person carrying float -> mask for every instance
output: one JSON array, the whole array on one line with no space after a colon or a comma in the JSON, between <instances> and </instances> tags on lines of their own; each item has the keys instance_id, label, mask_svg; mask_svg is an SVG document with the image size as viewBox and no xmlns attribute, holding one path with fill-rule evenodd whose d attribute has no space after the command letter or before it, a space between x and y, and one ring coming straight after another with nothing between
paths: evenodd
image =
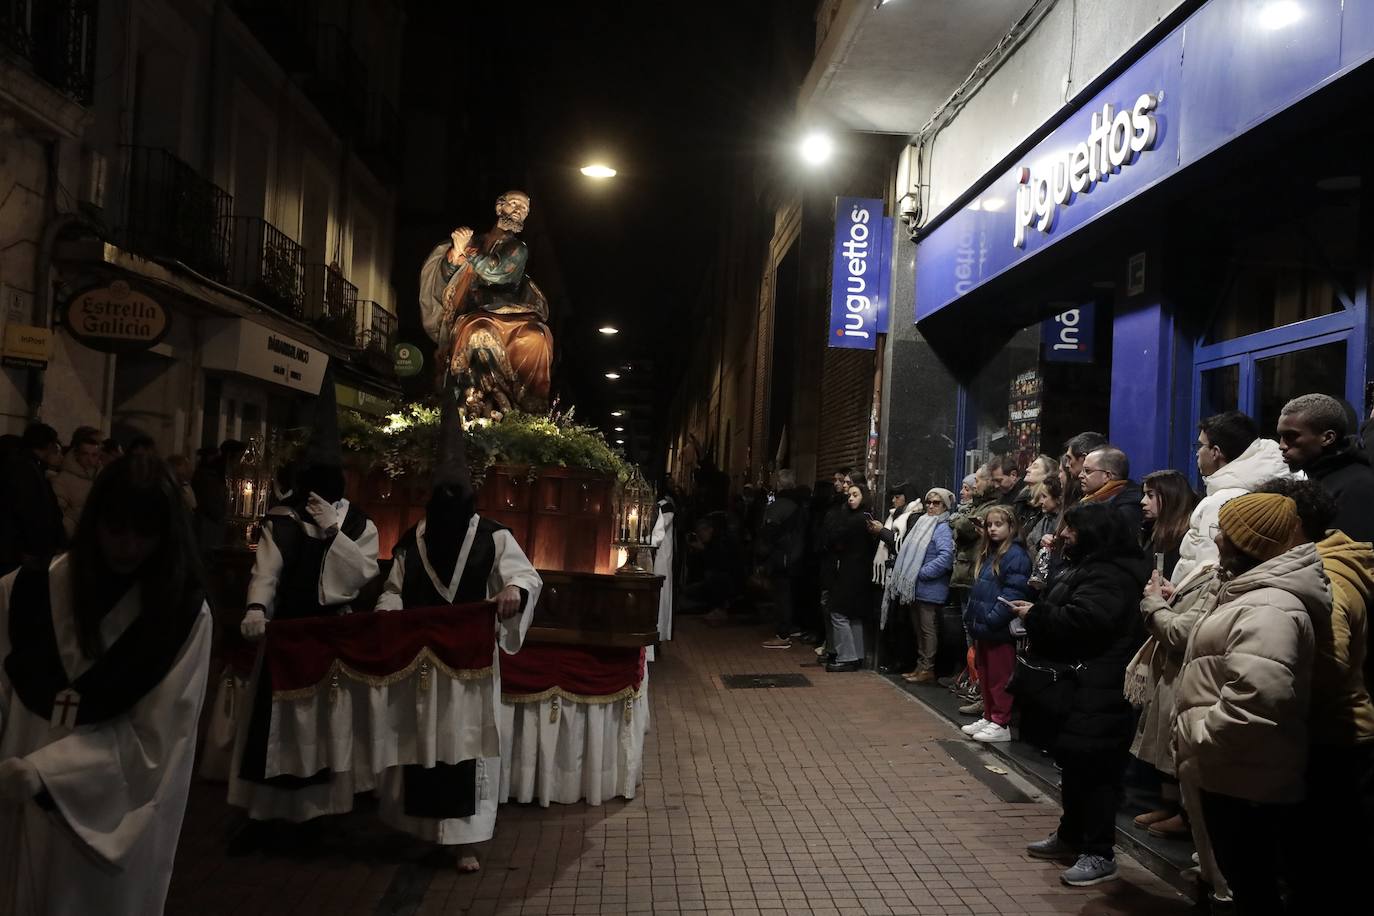
<instances>
[{"instance_id":1,"label":"person carrying float","mask_svg":"<svg viewBox=\"0 0 1374 916\"><path fill-rule=\"evenodd\" d=\"M247 609L239 628L246 639L260 640L270 622L349 613L361 590L378 575L378 533L372 521L345 497L334 388L330 372L326 374L316 406L316 419L290 495L265 516L248 589ZM261 670L261 652L246 694L251 700L251 711L238 716L228 790L228 803L247 810L250 826L236 841L237 846L253 846L267 838L255 824L276 819L296 823L351 810L353 794L372 787L355 784L352 773L323 770L311 776L268 774L268 760L288 761L300 756L295 748L287 747L272 728L272 688Z\"/></svg>"},{"instance_id":2,"label":"person carrying float","mask_svg":"<svg viewBox=\"0 0 1374 916\"><path fill-rule=\"evenodd\" d=\"M453 401L445 403L440 432L440 454L424 519L404 534L393 551L393 565L375 609L383 611L467 604L489 600L495 602L497 637L491 660L491 722L500 721L500 655L520 650L543 584L540 577L509 530L476 514L474 492L466 467L461 422ZM455 847L457 870L472 873L480 868L473 846L493 837L501 782L501 757L491 756L423 767L415 764L389 768L380 776L378 790L381 817L388 825L436 844ZM474 723L449 723L451 728L466 727Z\"/></svg>"}]
</instances>

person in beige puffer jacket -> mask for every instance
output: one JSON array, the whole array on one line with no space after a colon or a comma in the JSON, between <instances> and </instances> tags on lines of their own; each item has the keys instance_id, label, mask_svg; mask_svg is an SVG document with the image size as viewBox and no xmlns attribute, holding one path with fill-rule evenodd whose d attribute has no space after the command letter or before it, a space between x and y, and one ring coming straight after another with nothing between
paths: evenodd
<instances>
[{"instance_id":1,"label":"person in beige puffer jacket","mask_svg":"<svg viewBox=\"0 0 1374 916\"><path fill-rule=\"evenodd\" d=\"M1193 628L1176 692L1175 757L1180 779L1193 780L1201 789L1202 812L1218 863L1240 912L1280 911L1282 878L1292 873L1294 844L1308 840L1293 829L1297 804L1303 797L1308 745L1307 719L1314 651L1313 617L1330 617L1332 593L1315 546L1303 536L1293 499L1275 494L1253 493L1237 497L1221 507L1216 538L1222 582L1214 603Z\"/></svg>"}]
</instances>

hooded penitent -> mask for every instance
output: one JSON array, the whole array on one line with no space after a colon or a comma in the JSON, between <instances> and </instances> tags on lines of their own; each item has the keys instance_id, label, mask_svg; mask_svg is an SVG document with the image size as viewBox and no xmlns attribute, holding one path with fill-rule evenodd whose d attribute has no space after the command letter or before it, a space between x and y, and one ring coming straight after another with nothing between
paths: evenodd
<instances>
[{"instance_id":1,"label":"hooded penitent","mask_svg":"<svg viewBox=\"0 0 1374 916\"><path fill-rule=\"evenodd\" d=\"M335 386L332 369L326 369L319 396L315 401L314 414L310 437L296 463L298 468L289 503L300 511L312 492L332 506L344 497L345 483L343 472Z\"/></svg>"},{"instance_id":2,"label":"hooded penitent","mask_svg":"<svg viewBox=\"0 0 1374 916\"><path fill-rule=\"evenodd\" d=\"M463 539L475 510L475 496L466 462L465 441L461 421L455 400L448 396L441 410L438 456L432 478L432 493L426 508L425 542L430 561L437 574L445 581L451 577Z\"/></svg>"}]
</instances>

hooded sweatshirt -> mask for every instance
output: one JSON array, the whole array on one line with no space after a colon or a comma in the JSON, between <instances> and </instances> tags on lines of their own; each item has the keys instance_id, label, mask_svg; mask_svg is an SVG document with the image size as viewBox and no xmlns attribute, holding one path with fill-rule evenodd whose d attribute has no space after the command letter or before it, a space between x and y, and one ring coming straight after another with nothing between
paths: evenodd
<instances>
[{"instance_id":1,"label":"hooded sweatshirt","mask_svg":"<svg viewBox=\"0 0 1374 916\"><path fill-rule=\"evenodd\" d=\"M1222 584L1213 607L1205 612L1192 632L1176 691L1175 756L1178 775L1208 791L1259 803L1292 803L1302 800L1309 739L1307 722L1314 653L1314 618L1330 617L1331 592L1315 545L1309 542L1294 548Z\"/></svg>"},{"instance_id":2,"label":"hooded sweatshirt","mask_svg":"<svg viewBox=\"0 0 1374 916\"><path fill-rule=\"evenodd\" d=\"M1230 499L1255 491L1261 485L1274 478L1288 478L1292 474L1283 459L1276 440L1260 438L1253 441L1241 455L1205 479L1206 494L1192 512L1189 528L1180 544L1178 560L1170 580L1176 585L1180 584L1195 567L1217 563L1217 551L1210 529L1218 524L1220 508Z\"/></svg>"},{"instance_id":3,"label":"hooded sweatshirt","mask_svg":"<svg viewBox=\"0 0 1374 916\"><path fill-rule=\"evenodd\" d=\"M1374 709L1362 672L1368 645L1367 603L1374 592L1374 549L1367 543L1353 541L1341 531L1333 530L1316 546L1332 589L1333 603L1330 618L1314 618L1315 648L1310 722L1312 743L1327 746L1345 746L1374 742Z\"/></svg>"}]
</instances>

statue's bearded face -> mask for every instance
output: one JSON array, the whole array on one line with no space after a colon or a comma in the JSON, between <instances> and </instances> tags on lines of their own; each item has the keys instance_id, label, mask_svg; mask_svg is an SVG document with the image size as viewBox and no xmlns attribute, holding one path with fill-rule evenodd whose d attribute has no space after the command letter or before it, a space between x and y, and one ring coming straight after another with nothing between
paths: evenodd
<instances>
[{"instance_id":1,"label":"statue's bearded face","mask_svg":"<svg viewBox=\"0 0 1374 916\"><path fill-rule=\"evenodd\" d=\"M522 231L524 223L529 214L530 206L530 199L521 192L510 192L498 199L495 210L498 218L498 227L503 230L515 233Z\"/></svg>"}]
</instances>

